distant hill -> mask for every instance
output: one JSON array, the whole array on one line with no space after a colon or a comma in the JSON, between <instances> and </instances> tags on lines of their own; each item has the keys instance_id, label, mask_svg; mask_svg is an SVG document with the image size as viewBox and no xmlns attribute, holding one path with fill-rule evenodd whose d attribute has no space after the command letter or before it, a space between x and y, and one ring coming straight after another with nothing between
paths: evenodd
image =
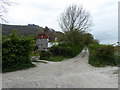
<instances>
[{"instance_id":1,"label":"distant hill","mask_svg":"<svg viewBox=\"0 0 120 90\"><path fill-rule=\"evenodd\" d=\"M7 36L12 33L13 29L14 31L15 29L18 36L24 36L22 35L27 36L32 35L33 36L37 36L40 32L44 32L49 36L49 40L51 41L55 41L55 38L58 38L58 36L62 37L58 34L60 33L60 34L62 33L58 32L51 28L48 28L47 26L44 28L34 24L22 25L12 25L2 24L2 35L3 35Z\"/></svg>"},{"instance_id":2,"label":"distant hill","mask_svg":"<svg viewBox=\"0 0 120 90\"><path fill-rule=\"evenodd\" d=\"M2 24L2 35L8 36L8 35L12 33L13 30L16 30L18 36L20 36L25 35L23 36L34 35L35 36L39 33L45 30L44 29L44 28L38 26L34 24L22 25L10 25Z\"/></svg>"}]
</instances>

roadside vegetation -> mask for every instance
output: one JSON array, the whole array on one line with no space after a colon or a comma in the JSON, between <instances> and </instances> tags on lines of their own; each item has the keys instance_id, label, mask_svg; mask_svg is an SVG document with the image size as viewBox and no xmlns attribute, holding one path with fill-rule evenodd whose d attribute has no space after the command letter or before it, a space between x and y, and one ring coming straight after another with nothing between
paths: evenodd
<instances>
[{"instance_id":1,"label":"roadside vegetation","mask_svg":"<svg viewBox=\"0 0 120 90\"><path fill-rule=\"evenodd\" d=\"M47 62L43 61L42 61L35 60L31 62L34 62L39 63L43 63L47 64Z\"/></svg>"},{"instance_id":2,"label":"roadside vegetation","mask_svg":"<svg viewBox=\"0 0 120 90\"><path fill-rule=\"evenodd\" d=\"M90 53L89 58L89 64L93 65L91 66L100 67L111 66L115 66L120 64L120 57L114 53L116 53L115 47L111 45L107 45L95 44L91 44L90 46L89 44L89 49Z\"/></svg>"},{"instance_id":3,"label":"roadside vegetation","mask_svg":"<svg viewBox=\"0 0 120 90\"><path fill-rule=\"evenodd\" d=\"M71 58L75 56L80 53L80 52L83 48L83 46L75 45L73 45L69 43L63 43L65 42L61 43L57 45L55 45L48 49L50 50L46 51L41 51L40 54L40 59L51 61L61 61L65 59Z\"/></svg>"},{"instance_id":4,"label":"roadside vegetation","mask_svg":"<svg viewBox=\"0 0 120 90\"><path fill-rule=\"evenodd\" d=\"M9 72L19 70L28 68L33 67L35 67L34 63L33 65L32 63L29 57L30 57L31 51L32 51L34 46L34 42L33 38L29 37L21 36L23 37L18 37L14 31L10 36L3 36L2 39L2 72Z\"/></svg>"}]
</instances>

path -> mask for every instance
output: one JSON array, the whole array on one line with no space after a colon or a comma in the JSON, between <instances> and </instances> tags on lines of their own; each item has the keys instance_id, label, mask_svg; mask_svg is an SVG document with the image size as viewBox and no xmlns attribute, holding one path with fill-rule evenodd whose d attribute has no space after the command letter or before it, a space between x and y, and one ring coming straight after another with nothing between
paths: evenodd
<instances>
[{"instance_id":1,"label":"path","mask_svg":"<svg viewBox=\"0 0 120 90\"><path fill-rule=\"evenodd\" d=\"M88 64L88 59L89 53L87 49L86 52L86 53L83 57L83 55L85 52L85 50L83 50L79 55L71 59L60 62L51 62L47 64L41 63L37 63L37 67L25 70L8 73L3 74L3 88L118 88L118 79L117 75L119 74L112 74L119 68L115 67L95 68Z\"/></svg>"}]
</instances>

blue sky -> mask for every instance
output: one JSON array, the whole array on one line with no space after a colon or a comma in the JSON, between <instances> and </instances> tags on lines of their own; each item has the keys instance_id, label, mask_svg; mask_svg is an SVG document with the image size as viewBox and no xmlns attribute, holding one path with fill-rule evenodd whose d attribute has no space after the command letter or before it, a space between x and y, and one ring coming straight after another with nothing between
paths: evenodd
<instances>
[{"instance_id":1,"label":"blue sky","mask_svg":"<svg viewBox=\"0 0 120 90\"><path fill-rule=\"evenodd\" d=\"M72 4L82 5L84 9L88 10L90 12L91 16L91 18L94 24L90 33L91 33L94 35L95 39L98 39L100 43L107 44L112 44L117 42L118 38L118 0L10 0L17 4L14 4L8 8L8 12L6 16L9 23L8 24L24 25L31 24L35 24L43 27L47 26L54 29L58 31L62 31L61 30L58 24L58 20L60 13L62 13L65 9L67 7Z\"/></svg>"}]
</instances>

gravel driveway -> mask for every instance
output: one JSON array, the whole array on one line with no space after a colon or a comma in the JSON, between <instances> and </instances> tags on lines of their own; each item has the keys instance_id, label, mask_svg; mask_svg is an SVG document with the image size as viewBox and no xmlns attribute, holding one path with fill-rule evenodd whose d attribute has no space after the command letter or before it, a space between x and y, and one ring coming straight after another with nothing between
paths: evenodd
<instances>
[{"instance_id":1,"label":"gravel driveway","mask_svg":"<svg viewBox=\"0 0 120 90\"><path fill-rule=\"evenodd\" d=\"M36 63L37 67L32 68L25 70L18 71L9 73L6 73L2 74L2 80L3 78L2 87L5 88L118 88L118 74L116 74L116 72L118 68L117 67L113 67L95 68L88 64L88 58L89 54L88 50L86 50L84 49L79 55L71 59L66 60L61 62L48 62L48 64L40 63Z\"/></svg>"}]
</instances>

